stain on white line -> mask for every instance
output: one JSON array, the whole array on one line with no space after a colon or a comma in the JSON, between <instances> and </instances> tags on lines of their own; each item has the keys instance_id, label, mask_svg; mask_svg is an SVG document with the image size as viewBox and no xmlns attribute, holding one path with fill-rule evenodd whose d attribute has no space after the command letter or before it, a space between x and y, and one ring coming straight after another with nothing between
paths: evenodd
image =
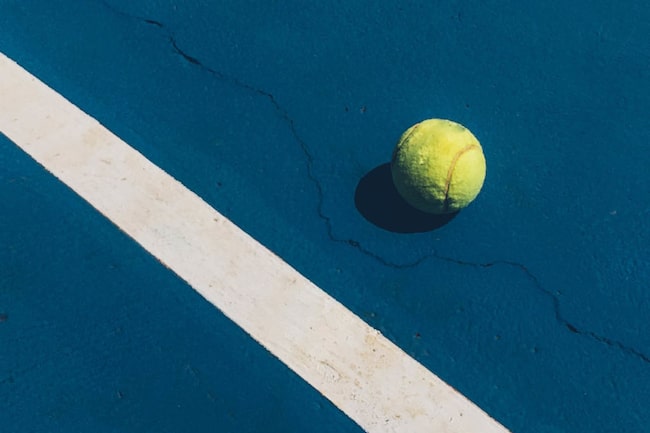
<instances>
[{"instance_id":1,"label":"stain on white line","mask_svg":"<svg viewBox=\"0 0 650 433\"><path fill-rule=\"evenodd\" d=\"M508 431L470 401L433 374L370 326L224 217L200 198L60 95L0 53L0 130L28 154L92 205L168 267L278 358L331 401L366 431L374 433L394 432L503 433Z\"/></svg>"}]
</instances>

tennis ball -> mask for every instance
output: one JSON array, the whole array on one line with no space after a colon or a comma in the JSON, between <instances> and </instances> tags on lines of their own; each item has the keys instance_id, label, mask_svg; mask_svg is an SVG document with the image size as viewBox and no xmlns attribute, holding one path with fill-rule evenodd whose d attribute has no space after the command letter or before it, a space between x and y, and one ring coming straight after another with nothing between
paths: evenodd
<instances>
[{"instance_id":1,"label":"tennis ball","mask_svg":"<svg viewBox=\"0 0 650 433\"><path fill-rule=\"evenodd\" d=\"M442 119L429 119L416 124L404 132L394 150L391 162L391 171L394 184L400 195L412 206L422 211L434 214L445 214L457 212L474 200L481 190L486 174L486 163L480 143L474 135L465 127L455 122Z\"/></svg>"}]
</instances>

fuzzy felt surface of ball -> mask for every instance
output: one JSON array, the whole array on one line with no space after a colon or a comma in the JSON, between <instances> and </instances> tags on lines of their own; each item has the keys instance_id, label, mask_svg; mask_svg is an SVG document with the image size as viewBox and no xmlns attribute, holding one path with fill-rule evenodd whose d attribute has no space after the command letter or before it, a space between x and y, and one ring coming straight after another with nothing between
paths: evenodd
<instances>
[{"instance_id":1,"label":"fuzzy felt surface of ball","mask_svg":"<svg viewBox=\"0 0 650 433\"><path fill-rule=\"evenodd\" d=\"M401 196L412 206L422 211L434 214L445 214L457 212L464 208L476 198L482 188L486 174L486 163L482 148L477 138L461 124L446 119L428 119L414 125L403 133L393 152L391 163L391 172L394 185Z\"/></svg>"}]
</instances>

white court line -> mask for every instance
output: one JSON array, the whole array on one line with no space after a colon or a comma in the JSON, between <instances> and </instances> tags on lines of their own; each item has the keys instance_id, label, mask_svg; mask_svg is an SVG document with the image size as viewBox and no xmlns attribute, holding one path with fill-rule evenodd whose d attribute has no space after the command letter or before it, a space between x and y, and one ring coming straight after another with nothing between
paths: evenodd
<instances>
[{"instance_id":1,"label":"white court line","mask_svg":"<svg viewBox=\"0 0 650 433\"><path fill-rule=\"evenodd\" d=\"M319 288L216 211L199 197L53 90L0 53L0 130L23 150L97 209L236 323L273 354L331 401L367 432L432 433L503 433L508 431L484 412Z\"/></svg>"}]
</instances>

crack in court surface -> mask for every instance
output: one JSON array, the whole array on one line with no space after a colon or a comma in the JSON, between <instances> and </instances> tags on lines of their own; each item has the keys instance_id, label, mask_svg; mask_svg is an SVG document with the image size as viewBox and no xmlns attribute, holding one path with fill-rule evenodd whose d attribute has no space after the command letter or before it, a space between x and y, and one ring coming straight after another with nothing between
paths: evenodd
<instances>
[{"instance_id":1,"label":"crack in court surface","mask_svg":"<svg viewBox=\"0 0 650 433\"><path fill-rule=\"evenodd\" d=\"M550 300L556 322L568 331L621 351L646 363L650 364L650 355L616 340L576 326L564 317L561 310L559 294L544 287L537 278L524 264L506 260L495 260L483 263L479 262L470 262L442 255L435 252L430 254L424 255L410 262L400 263L390 261L363 246L360 242L353 239L338 238L334 233L331 218L324 213L324 193L323 188L313 169L314 158L309 148L298 132L294 121L284 107L280 104L272 93L256 87L237 78L223 73L206 65L197 58L189 54L180 47L172 31L159 21L127 13L116 8L105 0L100 0L101 4L114 13L125 18L139 21L148 25L156 27L163 31L175 53L189 63L199 68L219 80L255 94L268 100L276 112L286 123L292 135L305 155L307 172L308 177L316 189L317 197L316 209L318 216L325 224L328 236L331 241L348 245L354 248L385 266L397 269L406 269L413 268L430 259L443 261L459 265L485 269L500 266L508 266L519 270L534 286L538 291L542 293Z\"/></svg>"}]
</instances>

